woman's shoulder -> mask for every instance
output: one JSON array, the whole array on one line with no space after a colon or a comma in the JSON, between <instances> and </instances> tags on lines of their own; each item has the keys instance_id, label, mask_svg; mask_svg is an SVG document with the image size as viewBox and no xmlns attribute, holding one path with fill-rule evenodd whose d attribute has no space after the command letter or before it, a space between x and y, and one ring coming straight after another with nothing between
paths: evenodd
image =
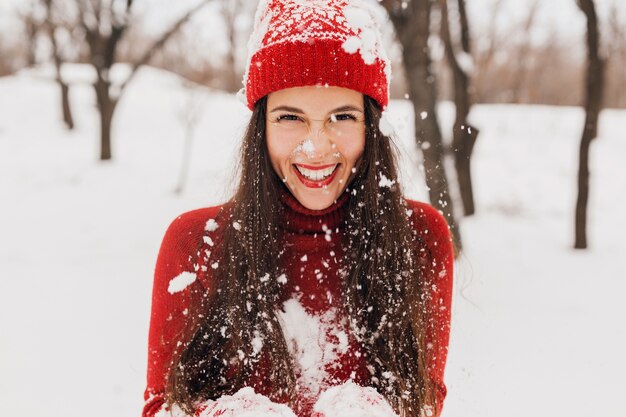
<instances>
[{"instance_id":1,"label":"woman's shoulder","mask_svg":"<svg viewBox=\"0 0 626 417\"><path fill-rule=\"evenodd\" d=\"M217 218L220 212L225 205L223 204L213 206L198 208L181 213L172 220L167 228L164 238L164 242L175 242L177 246L182 247L189 246L184 242L194 243L201 239L205 233L214 231L218 226Z\"/></svg>"},{"instance_id":2,"label":"woman's shoulder","mask_svg":"<svg viewBox=\"0 0 626 417\"><path fill-rule=\"evenodd\" d=\"M442 251L452 252L452 239L449 226L444 216L439 210L428 203L405 198L411 223L418 236L424 239L424 241L428 242L432 249L438 249Z\"/></svg>"},{"instance_id":3,"label":"woman's shoulder","mask_svg":"<svg viewBox=\"0 0 626 417\"><path fill-rule=\"evenodd\" d=\"M166 230L159 250L155 276L162 278L164 286L175 277L181 276L181 274L191 274L196 275L201 267L200 262L204 257L199 257L201 249L208 243L212 245L213 241L210 236L218 227L219 221L218 217L224 205L218 205L190 210L182 213L172 220ZM203 274L200 280L207 289L208 279Z\"/></svg>"},{"instance_id":4,"label":"woman's shoulder","mask_svg":"<svg viewBox=\"0 0 626 417\"><path fill-rule=\"evenodd\" d=\"M219 205L198 208L186 211L180 214L172 220L170 226L174 225L179 228L187 229L191 228L193 229L206 226L207 222L212 219L215 221L215 219L224 206L223 204Z\"/></svg>"},{"instance_id":5,"label":"woman's shoulder","mask_svg":"<svg viewBox=\"0 0 626 417\"><path fill-rule=\"evenodd\" d=\"M436 208L430 204L425 202L405 198L406 204L409 211L408 214L412 221L422 224L427 224L435 226L448 228L448 225L443 214Z\"/></svg>"}]
</instances>

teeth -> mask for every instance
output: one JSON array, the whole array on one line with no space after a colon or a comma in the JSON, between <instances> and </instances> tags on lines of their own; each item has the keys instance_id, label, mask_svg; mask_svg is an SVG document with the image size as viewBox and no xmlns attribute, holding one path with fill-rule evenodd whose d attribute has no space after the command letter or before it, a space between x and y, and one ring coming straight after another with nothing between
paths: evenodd
<instances>
[{"instance_id":1,"label":"teeth","mask_svg":"<svg viewBox=\"0 0 626 417\"><path fill-rule=\"evenodd\" d=\"M331 175L334 171L337 165L332 166L321 170L312 170L296 165L296 167L301 174L308 179L315 181L323 180Z\"/></svg>"}]
</instances>

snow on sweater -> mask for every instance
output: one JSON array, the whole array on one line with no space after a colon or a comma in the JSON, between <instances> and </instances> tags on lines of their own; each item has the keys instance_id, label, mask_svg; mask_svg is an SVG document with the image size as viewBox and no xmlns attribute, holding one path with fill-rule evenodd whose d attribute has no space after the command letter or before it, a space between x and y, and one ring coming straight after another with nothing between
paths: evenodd
<instances>
[{"instance_id":1,"label":"snow on sweater","mask_svg":"<svg viewBox=\"0 0 626 417\"><path fill-rule=\"evenodd\" d=\"M285 259L288 273L278 278L284 280L285 296L279 319L294 361L301 388L299 410L310 410L323 390L351 380L366 387L371 376L367 369L363 354L350 329L347 318L341 314L341 282L338 269L339 261L343 255L338 228L346 211L349 194L343 194L337 202L325 210L315 211L306 209L291 194L285 193L282 200L285 206ZM229 225L221 225L216 221L221 205L186 212L175 219L167 229L160 248L155 269L148 346L147 385L144 394L145 405L141 417L154 417L164 403L164 388L168 365L188 316L189 306L195 295L211 288L211 270L219 265L200 269L194 262L202 244L210 246L216 244L206 233ZM442 215L430 205L407 199L414 226L418 234L428 245L433 257L432 308L434 320L427 330L427 342L438 341L430 351L433 366L429 373L437 388L438 401L441 405L446 395L446 387L443 379L449 339L451 302L453 275L453 251L448 226Z\"/></svg>"}]
</instances>

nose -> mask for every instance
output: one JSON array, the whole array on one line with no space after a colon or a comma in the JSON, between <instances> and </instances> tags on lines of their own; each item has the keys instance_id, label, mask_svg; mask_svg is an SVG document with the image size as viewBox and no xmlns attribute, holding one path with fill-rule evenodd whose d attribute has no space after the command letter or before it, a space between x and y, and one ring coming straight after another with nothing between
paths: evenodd
<instances>
[{"instance_id":1,"label":"nose","mask_svg":"<svg viewBox=\"0 0 626 417\"><path fill-rule=\"evenodd\" d=\"M313 143L315 149L313 154L314 154L316 158L321 158L325 156L332 151L334 147L332 139L324 122L325 121L317 121L312 121L312 124L310 126L310 139Z\"/></svg>"}]
</instances>

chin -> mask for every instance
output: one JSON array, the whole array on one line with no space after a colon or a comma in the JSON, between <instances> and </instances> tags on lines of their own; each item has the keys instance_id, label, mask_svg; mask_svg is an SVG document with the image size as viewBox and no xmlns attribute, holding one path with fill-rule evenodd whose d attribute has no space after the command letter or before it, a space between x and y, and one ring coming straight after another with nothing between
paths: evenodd
<instances>
[{"instance_id":1,"label":"chin","mask_svg":"<svg viewBox=\"0 0 626 417\"><path fill-rule=\"evenodd\" d=\"M302 184L298 184L295 189L291 189L291 192L301 205L310 210L317 210L315 211L323 210L331 206L340 196L344 188L339 188L335 186L329 189L312 189L302 186Z\"/></svg>"},{"instance_id":2,"label":"chin","mask_svg":"<svg viewBox=\"0 0 626 417\"><path fill-rule=\"evenodd\" d=\"M303 197L295 196L301 204L308 209L313 210L323 210L329 207L334 203L336 198L331 194L324 194L317 197Z\"/></svg>"}]
</instances>

